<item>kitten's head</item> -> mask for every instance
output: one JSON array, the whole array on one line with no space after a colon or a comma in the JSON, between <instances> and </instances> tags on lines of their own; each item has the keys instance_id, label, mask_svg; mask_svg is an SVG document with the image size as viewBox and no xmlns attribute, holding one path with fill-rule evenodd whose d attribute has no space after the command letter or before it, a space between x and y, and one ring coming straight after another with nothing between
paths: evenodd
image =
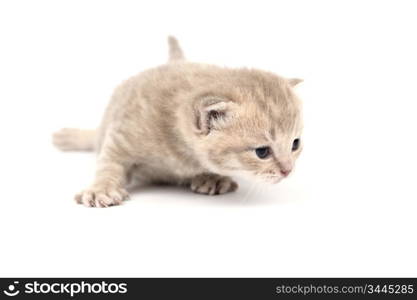
<instances>
[{"instance_id":1,"label":"kitten's head","mask_svg":"<svg viewBox=\"0 0 417 300\"><path fill-rule=\"evenodd\" d=\"M241 175L272 183L276 183L290 174L303 147L302 132L303 125L302 120L301 103L293 91L293 86L302 81L297 79L285 79L269 73L247 70L227 84L215 87L199 95L194 104L193 111L194 115L193 124L196 136L195 143L201 161L210 171L224 175Z\"/></svg>"}]
</instances>

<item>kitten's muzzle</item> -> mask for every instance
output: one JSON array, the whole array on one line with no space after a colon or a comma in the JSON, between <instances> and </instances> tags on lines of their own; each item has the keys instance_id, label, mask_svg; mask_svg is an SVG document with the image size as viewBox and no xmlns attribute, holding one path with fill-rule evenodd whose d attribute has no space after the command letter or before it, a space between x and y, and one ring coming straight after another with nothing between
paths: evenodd
<instances>
[{"instance_id":1,"label":"kitten's muzzle","mask_svg":"<svg viewBox=\"0 0 417 300\"><path fill-rule=\"evenodd\" d=\"M283 160L278 162L278 166L280 174L284 177L287 177L291 172L293 168L293 163L292 161L288 159L289 160Z\"/></svg>"},{"instance_id":2,"label":"kitten's muzzle","mask_svg":"<svg viewBox=\"0 0 417 300\"><path fill-rule=\"evenodd\" d=\"M280 172L282 176L287 177L290 173L292 170L293 169L280 169Z\"/></svg>"}]
</instances>

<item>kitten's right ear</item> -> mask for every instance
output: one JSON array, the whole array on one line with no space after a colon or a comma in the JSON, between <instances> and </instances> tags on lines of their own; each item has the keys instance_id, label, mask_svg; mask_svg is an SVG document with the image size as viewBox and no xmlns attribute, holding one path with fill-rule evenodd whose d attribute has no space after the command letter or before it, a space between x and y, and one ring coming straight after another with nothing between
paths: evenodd
<instances>
[{"instance_id":1,"label":"kitten's right ear","mask_svg":"<svg viewBox=\"0 0 417 300\"><path fill-rule=\"evenodd\" d=\"M229 100L215 97L204 97L198 101L194 107L194 120L196 132L203 135L207 135L213 130L220 130L226 127L234 117L234 113L233 109L236 104Z\"/></svg>"},{"instance_id":2,"label":"kitten's right ear","mask_svg":"<svg viewBox=\"0 0 417 300\"><path fill-rule=\"evenodd\" d=\"M303 79L297 78L289 78L291 79L287 79L287 80L290 85L290 86L294 87L300 83L304 82L303 81Z\"/></svg>"}]
</instances>

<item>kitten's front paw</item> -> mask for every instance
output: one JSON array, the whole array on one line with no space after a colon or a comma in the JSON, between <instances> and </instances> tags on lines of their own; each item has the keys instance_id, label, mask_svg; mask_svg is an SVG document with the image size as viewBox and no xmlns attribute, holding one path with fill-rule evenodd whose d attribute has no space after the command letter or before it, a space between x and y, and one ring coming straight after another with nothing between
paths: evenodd
<instances>
[{"instance_id":1,"label":"kitten's front paw","mask_svg":"<svg viewBox=\"0 0 417 300\"><path fill-rule=\"evenodd\" d=\"M93 187L93 188L85 190L75 196L75 200L78 204L82 204L88 207L107 207L121 204L123 200L127 199L129 196L128 192L122 188L107 187L101 188Z\"/></svg>"},{"instance_id":2,"label":"kitten's front paw","mask_svg":"<svg viewBox=\"0 0 417 300\"><path fill-rule=\"evenodd\" d=\"M197 193L211 195L217 195L235 191L238 187L238 184L231 179L230 177L226 177L215 174L201 174L192 179L191 186L191 190Z\"/></svg>"}]
</instances>

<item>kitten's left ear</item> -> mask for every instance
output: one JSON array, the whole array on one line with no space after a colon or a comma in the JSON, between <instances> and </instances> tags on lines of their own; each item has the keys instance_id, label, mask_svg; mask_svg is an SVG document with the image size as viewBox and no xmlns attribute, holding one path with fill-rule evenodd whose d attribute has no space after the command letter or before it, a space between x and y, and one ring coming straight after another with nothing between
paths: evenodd
<instances>
[{"instance_id":1,"label":"kitten's left ear","mask_svg":"<svg viewBox=\"0 0 417 300\"><path fill-rule=\"evenodd\" d=\"M195 120L194 121L196 132L200 134L207 135L213 130L220 130L228 126L235 114L234 109L237 104L227 99L215 97L205 97L198 100L194 107Z\"/></svg>"},{"instance_id":2,"label":"kitten's left ear","mask_svg":"<svg viewBox=\"0 0 417 300\"><path fill-rule=\"evenodd\" d=\"M293 87L297 85L302 82L303 82L303 79L297 78L289 78L291 79L287 79L287 80L290 85L291 86Z\"/></svg>"}]
</instances>

